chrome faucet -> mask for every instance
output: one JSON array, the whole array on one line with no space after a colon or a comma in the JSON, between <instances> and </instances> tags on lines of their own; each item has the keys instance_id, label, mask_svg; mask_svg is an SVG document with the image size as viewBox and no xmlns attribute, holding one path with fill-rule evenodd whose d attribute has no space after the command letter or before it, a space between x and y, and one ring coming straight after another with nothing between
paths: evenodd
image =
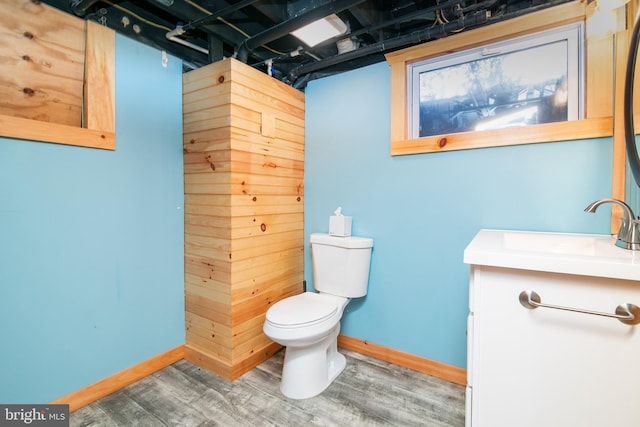
<instances>
[{"instance_id":1,"label":"chrome faucet","mask_svg":"<svg viewBox=\"0 0 640 427\"><path fill-rule=\"evenodd\" d=\"M630 250L640 250L640 217L636 218L631 208L624 202L616 199L608 198L604 198L593 202L586 207L584 211L591 213L595 213L596 209L602 204L607 203L618 204L623 210L623 217L620 218L621 222L620 228L617 234L616 246Z\"/></svg>"}]
</instances>

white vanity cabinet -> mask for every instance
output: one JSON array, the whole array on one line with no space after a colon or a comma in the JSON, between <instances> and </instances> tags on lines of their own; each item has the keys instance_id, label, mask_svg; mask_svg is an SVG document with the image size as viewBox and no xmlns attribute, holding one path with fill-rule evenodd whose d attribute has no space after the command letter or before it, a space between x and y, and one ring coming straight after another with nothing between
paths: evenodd
<instances>
[{"instance_id":1,"label":"white vanity cabinet","mask_svg":"<svg viewBox=\"0 0 640 427\"><path fill-rule=\"evenodd\" d=\"M613 246L608 236L545 233L523 233L518 245L510 245L504 235L517 233L483 229L465 250L465 262L471 265L469 305L468 350L467 427L640 427L640 325L625 324L614 318L580 312L593 311L603 314L614 314L618 305L628 303L640 306L640 256ZM520 301L521 291L534 291L540 296L540 303L580 310L572 311L545 307L527 308ZM586 237L577 247L570 244L571 238ZM541 240L527 244L526 234ZM604 264L611 264L616 271L606 271ZM542 235L551 235L553 242L546 242Z\"/></svg>"}]
</instances>

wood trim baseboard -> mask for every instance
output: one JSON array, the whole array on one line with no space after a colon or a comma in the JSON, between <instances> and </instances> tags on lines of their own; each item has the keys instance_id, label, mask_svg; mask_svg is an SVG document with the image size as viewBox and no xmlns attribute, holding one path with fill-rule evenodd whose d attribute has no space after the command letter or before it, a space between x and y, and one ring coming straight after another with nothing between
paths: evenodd
<instances>
[{"instance_id":1,"label":"wood trim baseboard","mask_svg":"<svg viewBox=\"0 0 640 427\"><path fill-rule=\"evenodd\" d=\"M424 373L458 384L467 386L467 373L466 369L436 361L412 354L375 344L368 341L350 337L343 335L338 335L338 346L350 350L381 360L411 369Z\"/></svg>"},{"instance_id":2,"label":"wood trim baseboard","mask_svg":"<svg viewBox=\"0 0 640 427\"><path fill-rule=\"evenodd\" d=\"M185 344L177 347L87 386L52 401L51 404L69 404L70 413L114 392L157 371L185 358ZM457 384L466 385L466 369L461 368L408 353L386 347L363 340L339 334L337 346L350 350L381 360L434 376ZM274 353L281 347L268 348L270 353Z\"/></svg>"},{"instance_id":3,"label":"wood trim baseboard","mask_svg":"<svg viewBox=\"0 0 640 427\"><path fill-rule=\"evenodd\" d=\"M184 359L228 381L234 381L238 378L258 365L271 357L283 347L275 342L270 342L268 345L256 351L244 360L236 361L232 364L228 361L224 360L188 344L185 344L184 355Z\"/></svg>"},{"instance_id":4,"label":"wood trim baseboard","mask_svg":"<svg viewBox=\"0 0 640 427\"><path fill-rule=\"evenodd\" d=\"M214 355L208 354L203 351L188 344L185 344L184 349L184 359L191 363L216 375L228 381L232 381L232 368L229 361L224 360Z\"/></svg>"},{"instance_id":5,"label":"wood trim baseboard","mask_svg":"<svg viewBox=\"0 0 640 427\"><path fill-rule=\"evenodd\" d=\"M179 346L101 380L52 401L51 404L69 404L70 413L114 392L157 371L166 367L184 358L184 345Z\"/></svg>"}]
</instances>

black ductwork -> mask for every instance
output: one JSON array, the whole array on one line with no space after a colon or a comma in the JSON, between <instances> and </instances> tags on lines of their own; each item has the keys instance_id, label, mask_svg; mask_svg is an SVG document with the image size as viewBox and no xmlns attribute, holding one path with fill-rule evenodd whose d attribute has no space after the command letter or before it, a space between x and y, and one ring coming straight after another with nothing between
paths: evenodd
<instances>
[{"instance_id":1,"label":"black ductwork","mask_svg":"<svg viewBox=\"0 0 640 427\"><path fill-rule=\"evenodd\" d=\"M78 16L84 16L91 7L96 3L101 0L70 0L69 5L70 9Z\"/></svg>"},{"instance_id":2,"label":"black ductwork","mask_svg":"<svg viewBox=\"0 0 640 427\"><path fill-rule=\"evenodd\" d=\"M488 7L496 3L496 0L489 0L466 8L462 12L477 10L476 12L468 13L454 21L448 22L444 24L427 28L394 38L389 39L348 52L332 56L317 62L302 65L290 71L286 80L296 88L301 89L315 76L322 77L330 74L330 72L318 72L340 64L344 64L370 55L381 54L420 43L448 36L452 33L475 26L489 24L517 17L529 13L565 3L572 0L552 0L527 9L508 13L492 17L489 12ZM483 8L478 10L478 6Z\"/></svg>"},{"instance_id":3,"label":"black ductwork","mask_svg":"<svg viewBox=\"0 0 640 427\"><path fill-rule=\"evenodd\" d=\"M219 18L223 18L237 11L253 4L259 0L243 0L239 2L224 8L215 12L208 16L192 21L182 27L186 31L197 28L202 25L213 22L219 19Z\"/></svg>"},{"instance_id":4,"label":"black ductwork","mask_svg":"<svg viewBox=\"0 0 640 427\"><path fill-rule=\"evenodd\" d=\"M460 0L447 0L443 2L439 2L433 6L423 8L380 23L362 29L351 33L350 36L355 37L364 34L371 33L386 28L390 28L402 23L411 21L417 19L419 19L425 15L431 13L460 4ZM459 9L459 14L454 17L458 18L461 17L466 12L471 12L481 8L482 9L488 9L493 4L497 2L497 0L489 0L482 3L477 3L473 5L474 9L467 8L463 9Z\"/></svg>"},{"instance_id":5,"label":"black ductwork","mask_svg":"<svg viewBox=\"0 0 640 427\"><path fill-rule=\"evenodd\" d=\"M278 39L303 26L314 21L355 6L366 0L337 0L315 8L308 12L283 22L250 38L245 40L239 47L235 58L246 63L248 59L249 54L258 47Z\"/></svg>"},{"instance_id":6,"label":"black ductwork","mask_svg":"<svg viewBox=\"0 0 640 427\"><path fill-rule=\"evenodd\" d=\"M445 24L431 27L402 36L382 41L353 51L335 55L317 62L303 65L291 71L288 76L289 81L292 82L294 87L299 87L295 84L300 76L318 71L338 64L343 63L366 56L398 49L405 46L414 45L419 43L444 37L452 32L484 23L489 19L488 12L483 10L460 18ZM308 80L309 79L305 79L305 84Z\"/></svg>"},{"instance_id":7,"label":"black ductwork","mask_svg":"<svg viewBox=\"0 0 640 427\"><path fill-rule=\"evenodd\" d=\"M211 2L203 0L184 1L166 0L111 0L40 0L87 19L96 19L102 24L130 37L178 56L188 65L183 68L195 68L231 55L244 62L271 73L276 78L299 88L305 86L308 81L383 61L386 53L431 40L446 37L468 28L487 25L576 0L477 0L470 2L455 0L431 0L418 2L369 0L295 0L288 2L264 2L260 0L228 0L217 10L210 12ZM300 47L301 43L289 34L296 29L334 13L350 21L353 31L311 47ZM199 47L208 46L209 57L168 40L163 29L174 26L182 31L191 31L185 39ZM349 37L354 41L351 52L338 42ZM132 22L138 25L128 25L122 18L123 14L129 18L126 22ZM258 33L249 37L246 31ZM291 18L278 21L283 15Z\"/></svg>"}]
</instances>

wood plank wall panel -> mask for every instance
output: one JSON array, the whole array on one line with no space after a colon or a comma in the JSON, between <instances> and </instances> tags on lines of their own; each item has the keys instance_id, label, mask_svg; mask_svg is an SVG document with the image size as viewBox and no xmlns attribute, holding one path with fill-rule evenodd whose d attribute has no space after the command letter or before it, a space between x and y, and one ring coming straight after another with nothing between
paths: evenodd
<instances>
[{"instance_id":1,"label":"wood plank wall panel","mask_svg":"<svg viewBox=\"0 0 640 427\"><path fill-rule=\"evenodd\" d=\"M112 132L115 128L115 68L114 39L113 31L107 27L92 21L86 21L87 28L86 45L86 60L84 90L84 100L100 100L100 102L85 102L83 110L83 127L90 129Z\"/></svg>"},{"instance_id":2,"label":"wood plank wall panel","mask_svg":"<svg viewBox=\"0 0 640 427\"><path fill-rule=\"evenodd\" d=\"M94 23L90 23L35 0L0 0L0 119L0 136L11 138L115 150L115 31ZM83 100L83 84L85 89Z\"/></svg>"},{"instance_id":3,"label":"wood plank wall panel","mask_svg":"<svg viewBox=\"0 0 640 427\"><path fill-rule=\"evenodd\" d=\"M185 271L186 339L185 358L231 381L273 355L280 347L265 337L262 330L266 311L271 304L303 291L304 239L303 208L304 200L304 94L236 60L227 59L185 74L183 80L185 214Z\"/></svg>"},{"instance_id":4,"label":"wood plank wall panel","mask_svg":"<svg viewBox=\"0 0 640 427\"><path fill-rule=\"evenodd\" d=\"M84 64L85 60L85 25L84 21L43 4L29 0L0 0L0 58L0 115L4 115L65 125L81 127Z\"/></svg>"}]
</instances>

